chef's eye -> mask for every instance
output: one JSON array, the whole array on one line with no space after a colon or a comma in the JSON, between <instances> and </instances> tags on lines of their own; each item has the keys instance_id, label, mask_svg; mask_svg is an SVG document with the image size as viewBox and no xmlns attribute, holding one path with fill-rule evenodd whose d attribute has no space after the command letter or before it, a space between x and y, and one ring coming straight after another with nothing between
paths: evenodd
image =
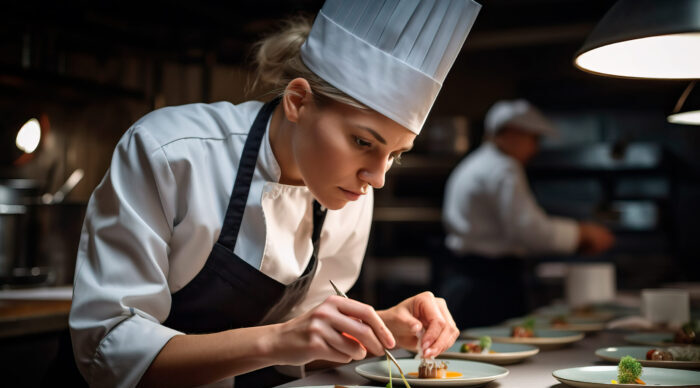
<instances>
[{"instance_id":1,"label":"chef's eye","mask_svg":"<svg viewBox=\"0 0 700 388\"><path fill-rule=\"evenodd\" d=\"M354 139L355 142L358 146L363 147L367 147L371 146L371 143L360 138L355 136Z\"/></svg>"},{"instance_id":2,"label":"chef's eye","mask_svg":"<svg viewBox=\"0 0 700 388\"><path fill-rule=\"evenodd\" d=\"M390 156L390 160L399 165L401 165L402 160L401 155L402 154L395 154Z\"/></svg>"}]
</instances>

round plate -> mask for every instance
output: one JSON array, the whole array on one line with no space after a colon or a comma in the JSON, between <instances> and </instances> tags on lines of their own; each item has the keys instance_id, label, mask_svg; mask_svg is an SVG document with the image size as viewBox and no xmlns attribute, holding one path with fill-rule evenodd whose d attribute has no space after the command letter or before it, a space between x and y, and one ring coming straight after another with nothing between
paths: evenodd
<instances>
[{"instance_id":1,"label":"round plate","mask_svg":"<svg viewBox=\"0 0 700 388\"><path fill-rule=\"evenodd\" d=\"M688 344L673 343L674 333L666 332L646 332L644 333L637 333L625 336L624 339L629 342L634 344L656 346L682 346Z\"/></svg>"},{"instance_id":2,"label":"round plate","mask_svg":"<svg viewBox=\"0 0 700 388\"><path fill-rule=\"evenodd\" d=\"M539 349L535 346L520 344L496 343L492 344L491 350L496 353L464 353L460 351L462 344L466 342L474 342L470 340L457 340L455 344L439 356L439 358L461 359L484 362L501 365L511 364L519 362L538 353Z\"/></svg>"},{"instance_id":3,"label":"round plate","mask_svg":"<svg viewBox=\"0 0 700 388\"><path fill-rule=\"evenodd\" d=\"M494 342L511 343L534 345L543 350L558 348L575 342L580 340L584 337L583 333L575 331L540 329L535 329L535 337L527 338L516 338L510 336L511 328L507 327L492 327L490 328L477 328L465 330L462 334L463 337L470 338L478 338L482 336L490 336Z\"/></svg>"},{"instance_id":4,"label":"round plate","mask_svg":"<svg viewBox=\"0 0 700 388\"><path fill-rule=\"evenodd\" d=\"M631 356L638 360L643 366L671 368L688 369L696 369L700 368L700 361L671 361L649 360L646 359L646 353L654 347L648 346L623 346L619 347L600 348L594 353L602 359L610 362L619 363L620 359L627 355Z\"/></svg>"},{"instance_id":5,"label":"round plate","mask_svg":"<svg viewBox=\"0 0 700 388\"><path fill-rule=\"evenodd\" d=\"M333 385L313 386L309 386L295 387L298 388L336 388L340 387L353 388L378 388L375 386L363 386L351 385L335 384L337 385Z\"/></svg>"},{"instance_id":6,"label":"round plate","mask_svg":"<svg viewBox=\"0 0 700 388\"><path fill-rule=\"evenodd\" d=\"M565 317L567 324L552 325L551 322L554 317L534 317L535 321L535 327L544 329L559 330L575 331L590 332L603 330L605 327L605 323L595 319L575 317ZM511 327L517 325L522 325L527 318L516 318L506 321L504 324Z\"/></svg>"},{"instance_id":7,"label":"round plate","mask_svg":"<svg viewBox=\"0 0 700 388\"><path fill-rule=\"evenodd\" d=\"M700 380L700 372L675 369L659 368L648 367L643 369L641 378L647 385L635 384L612 384L611 380L617 380L617 366L589 366L583 367L563 369L557 370L552 373L555 378L561 382L572 387L591 388L600 388L605 387L614 388L618 388L622 386L629 387L644 387L651 386L674 387L697 387Z\"/></svg>"},{"instance_id":8,"label":"round plate","mask_svg":"<svg viewBox=\"0 0 700 388\"><path fill-rule=\"evenodd\" d=\"M423 379L406 377L406 379L411 386L480 386L499 378L505 377L509 373L508 370L502 367L479 362L454 360L447 361L449 371L458 372L464 376L457 378L435 379ZM389 379L388 365L386 360L371 362L362 364L356 367L355 371L362 376L369 379L383 383L387 383ZM417 372L421 360L413 359L399 359L398 362L404 373ZM392 363L392 381L395 387L404 387L398 369Z\"/></svg>"}]
</instances>

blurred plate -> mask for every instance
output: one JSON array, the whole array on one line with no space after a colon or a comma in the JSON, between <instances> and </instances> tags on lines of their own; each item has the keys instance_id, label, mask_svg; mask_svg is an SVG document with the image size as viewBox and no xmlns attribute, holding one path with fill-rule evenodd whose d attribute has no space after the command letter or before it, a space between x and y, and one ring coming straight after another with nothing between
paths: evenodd
<instances>
[{"instance_id":1,"label":"blurred plate","mask_svg":"<svg viewBox=\"0 0 700 388\"><path fill-rule=\"evenodd\" d=\"M524 344L536 346L543 350L558 348L578 341L584 338L584 333L573 331L542 329L534 329L535 337L527 338L516 338L510 336L511 328L507 327L488 327L484 328L476 328L463 331L462 337L475 339L484 336L490 336L494 342Z\"/></svg>"},{"instance_id":2,"label":"blurred plate","mask_svg":"<svg viewBox=\"0 0 700 388\"><path fill-rule=\"evenodd\" d=\"M529 357L533 356L539 352L539 348L530 345L501 343L493 343L490 349L496 353L464 353L460 351L462 344L473 341L467 340L457 340L455 344L439 356L439 358L464 359L467 360L491 363L501 365L516 363L521 361Z\"/></svg>"},{"instance_id":3,"label":"blurred plate","mask_svg":"<svg viewBox=\"0 0 700 388\"><path fill-rule=\"evenodd\" d=\"M535 327L539 328L555 330L560 330L579 331L586 332L599 331L604 329L605 323L599 320L589 318L573 317L568 317L564 316L566 323L553 325L551 322L556 317L533 317L535 321ZM506 321L504 324L508 326L522 325L527 318L515 318Z\"/></svg>"},{"instance_id":4,"label":"blurred plate","mask_svg":"<svg viewBox=\"0 0 700 388\"><path fill-rule=\"evenodd\" d=\"M341 387L352 388L378 388L375 386L364 386L341 384L335 384L337 385L333 385L313 386L309 386L295 387L298 388L337 388Z\"/></svg>"},{"instance_id":5,"label":"blurred plate","mask_svg":"<svg viewBox=\"0 0 700 388\"><path fill-rule=\"evenodd\" d=\"M607 305L599 305L586 309L573 309L565 305L556 305L546 306L535 310L534 315L538 316L547 317L564 316L568 318L576 318L587 319L600 322L606 322L616 317L625 316L636 313L639 314L639 309L629 307L605 304Z\"/></svg>"},{"instance_id":6,"label":"blurred plate","mask_svg":"<svg viewBox=\"0 0 700 388\"><path fill-rule=\"evenodd\" d=\"M604 360L616 363L619 363L620 359L627 355L631 356L638 360L643 366L686 369L695 369L700 368L700 361L670 361L648 360L646 358L646 353L650 350L655 348L651 346L623 346L619 347L600 348L594 354Z\"/></svg>"},{"instance_id":7,"label":"blurred plate","mask_svg":"<svg viewBox=\"0 0 700 388\"><path fill-rule=\"evenodd\" d=\"M676 369L658 368L649 367L643 368L641 378L647 385L635 384L612 384L611 380L617 380L617 366L590 366L564 369L557 370L552 373L555 378L561 382L572 387L591 388L599 388L603 387L618 388L622 386L629 387L642 387L651 386L674 387L697 387L700 382L700 372Z\"/></svg>"},{"instance_id":8,"label":"blurred plate","mask_svg":"<svg viewBox=\"0 0 700 388\"><path fill-rule=\"evenodd\" d=\"M455 360L447 360L448 371L461 373L463 377L439 379L425 379L413 378L406 376L406 379L411 386L432 386L436 387L447 386L480 386L509 374L508 370L502 367L479 362ZM388 365L386 360L371 362L362 364L356 367L355 371L362 376L369 379L383 383L387 383L389 379ZM405 373L418 372L418 367L421 360L413 359L399 359L398 362L402 369ZM391 364L392 370L392 381L395 387L404 387L398 370L395 365Z\"/></svg>"},{"instance_id":9,"label":"blurred plate","mask_svg":"<svg viewBox=\"0 0 700 388\"><path fill-rule=\"evenodd\" d=\"M666 332L647 332L643 333L637 333L628 335L623 338L629 342L634 344L656 346L680 346L688 344L674 343L673 341L674 337L674 333Z\"/></svg>"}]
</instances>

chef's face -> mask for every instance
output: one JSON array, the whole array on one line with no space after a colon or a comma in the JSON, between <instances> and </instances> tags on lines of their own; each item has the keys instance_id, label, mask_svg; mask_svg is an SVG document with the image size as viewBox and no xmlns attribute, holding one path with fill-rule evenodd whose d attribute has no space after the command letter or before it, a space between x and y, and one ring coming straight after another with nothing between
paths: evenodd
<instances>
[{"instance_id":1,"label":"chef's face","mask_svg":"<svg viewBox=\"0 0 700 388\"><path fill-rule=\"evenodd\" d=\"M402 153L411 149L416 135L404 127L374 111L358 109L345 104L331 101L320 104L316 99L311 98L302 103L292 141L292 152L299 172L305 184L320 203L330 209L339 209L345 206L348 202L357 200L367 193L370 186L378 189L384 186L385 174Z\"/></svg>"},{"instance_id":2,"label":"chef's face","mask_svg":"<svg viewBox=\"0 0 700 388\"><path fill-rule=\"evenodd\" d=\"M535 156L539 149L540 136L528 131L519 129L516 127L507 127L499 132L497 136L501 138L501 143L506 143L506 147L510 155L524 164L530 161Z\"/></svg>"}]
</instances>

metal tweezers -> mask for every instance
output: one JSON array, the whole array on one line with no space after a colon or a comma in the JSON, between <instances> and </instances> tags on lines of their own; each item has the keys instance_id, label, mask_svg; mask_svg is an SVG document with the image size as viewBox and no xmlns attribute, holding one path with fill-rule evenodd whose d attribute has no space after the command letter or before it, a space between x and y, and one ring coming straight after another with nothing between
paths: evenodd
<instances>
[{"instance_id":1,"label":"metal tweezers","mask_svg":"<svg viewBox=\"0 0 700 388\"><path fill-rule=\"evenodd\" d=\"M404 374L396 359L388 350L388 349L384 348L385 353L389 358L396 366L401 374L404 375ZM349 299L347 295L343 292L334 284L332 280L329 280L337 295Z\"/></svg>"}]
</instances>

